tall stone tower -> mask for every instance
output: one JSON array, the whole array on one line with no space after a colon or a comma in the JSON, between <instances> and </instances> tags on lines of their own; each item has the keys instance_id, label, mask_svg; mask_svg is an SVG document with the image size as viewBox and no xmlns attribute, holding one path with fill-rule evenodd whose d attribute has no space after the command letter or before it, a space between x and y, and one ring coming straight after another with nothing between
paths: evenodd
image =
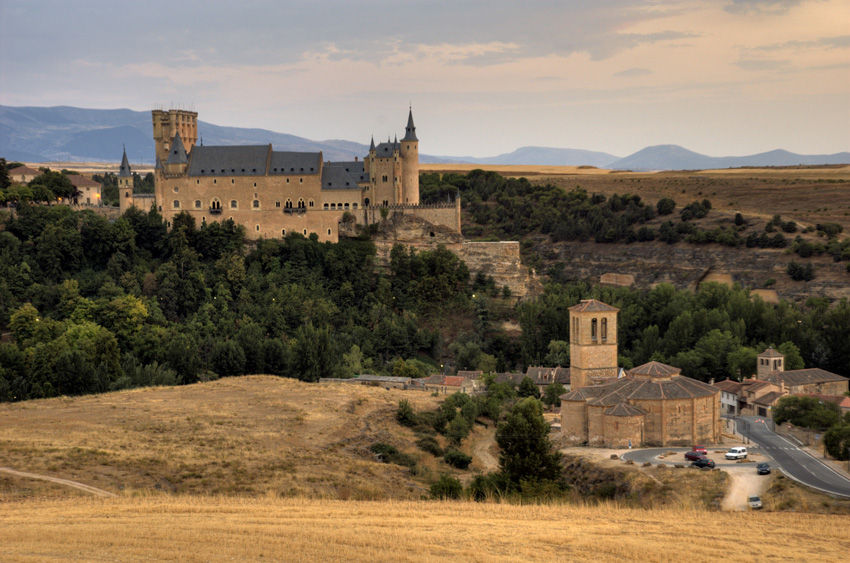
<instances>
[{"instance_id":1,"label":"tall stone tower","mask_svg":"<svg viewBox=\"0 0 850 563\"><path fill-rule=\"evenodd\" d=\"M618 372L617 317L618 309L596 300L582 300L580 304L570 308L570 351L571 369L570 373L571 387L573 391L592 385L591 377L617 378Z\"/></svg>"},{"instance_id":2,"label":"tall stone tower","mask_svg":"<svg viewBox=\"0 0 850 563\"><path fill-rule=\"evenodd\" d=\"M119 209L122 214L134 204L133 197L133 178L129 163L126 154L126 150L124 150L123 156L117 179L119 196Z\"/></svg>"},{"instance_id":3,"label":"tall stone tower","mask_svg":"<svg viewBox=\"0 0 850 563\"><path fill-rule=\"evenodd\" d=\"M402 174L402 199L398 203L419 205L419 147L412 115L412 107L410 110L405 137L401 140Z\"/></svg>"},{"instance_id":4,"label":"tall stone tower","mask_svg":"<svg viewBox=\"0 0 850 563\"><path fill-rule=\"evenodd\" d=\"M152 110L153 136L155 143L156 155L164 164L168 159L173 140L179 133L185 152L190 152L196 143L198 138L197 112L173 109L168 111L160 110Z\"/></svg>"},{"instance_id":5,"label":"tall stone tower","mask_svg":"<svg viewBox=\"0 0 850 563\"><path fill-rule=\"evenodd\" d=\"M757 356L757 379L764 379L764 376L772 372L780 372L784 371L784 360L785 356L772 348L768 348Z\"/></svg>"}]
</instances>

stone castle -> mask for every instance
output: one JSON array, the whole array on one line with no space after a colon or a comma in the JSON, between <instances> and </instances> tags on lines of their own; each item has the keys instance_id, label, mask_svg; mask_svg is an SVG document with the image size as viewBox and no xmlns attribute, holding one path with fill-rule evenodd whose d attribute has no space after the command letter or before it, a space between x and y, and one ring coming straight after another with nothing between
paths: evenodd
<instances>
[{"instance_id":1,"label":"stone castle","mask_svg":"<svg viewBox=\"0 0 850 563\"><path fill-rule=\"evenodd\" d=\"M561 396L561 431L565 443L614 448L649 446L686 446L718 443L721 438L720 405L720 390L710 385L681 375L680 369L653 361L627 371L617 368L617 309L597 300L585 300L570 309L571 391Z\"/></svg>"},{"instance_id":2,"label":"stone castle","mask_svg":"<svg viewBox=\"0 0 850 563\"><path fill-rule=\"evenodd\" d=\"M133 194L131 170L125 152L119 172L120 212L134 206L147 210L154 204L169 225L177 213L186 212L195 218L197 225L229 219L244 226L249 238L279 238L290 233L316 234L321 241L337 242L343 216L348 212L351 221L361 224L375 223L390 213L414 217L444 230L460 234L460 201L431 205L419 205L419 145L411 108L403 138L376 145L373 139L367 156L346 162L325 162L321 152L275 151L271 145L237 146L206 146L198 143L198 112L179 110L152 110L156 159L154 196Z\"/></svg>"}]
</instances>

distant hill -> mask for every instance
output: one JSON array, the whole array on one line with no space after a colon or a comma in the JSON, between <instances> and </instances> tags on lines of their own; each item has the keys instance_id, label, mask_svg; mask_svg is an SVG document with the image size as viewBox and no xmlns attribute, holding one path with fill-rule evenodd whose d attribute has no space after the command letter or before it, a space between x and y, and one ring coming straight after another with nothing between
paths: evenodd
<instances>
[{"instance_id":1,"label":"distant hill","mask_svg":"<svg viewBox=\"0 0 850 563\"><path fill-rule=\"evenodd\" d=\"M843 152L830 155L801 155L782 150L776 150L748 156L734 157L711 157L694 152L677 145L658 145L645 148L625 158L607 163L606 168L636 170L679 170L731 168L751 166L780 166L842 164L850 164L850 152Z\"/></svg>"},{"instance_id":2,"label":"distant hill","mask_svg":"<svg viewBox=\"0 0 850 563\"><path fill-rule=\"evenodd\" d=\"M481 158L469 157L442 157L441 162L450 162L454 161L475 164L524 165L546 165L575 166L588 165L600 167L605 167L612 162L618 160L617 156L607 153L590 151L578 149L567 149L531 146L525 146L512 152L492 157Z\"/></svg>"},{"instance_id":3,"label":"distant hill","mask_svg":"<svg viewBox=\"0 0 850 563\"><path fill-rule=\"evenodd\" d=\"M66 106L48 107L20 107L0 106L0 155L8 160L32 162L58 161L81 162L118 162L124 145L131 163L154 164L154 148L150 111L84 109ZM419 155L422 163L469 163L474 164L592 166L603 168L638 170L665 170L723 168L749 166L782 166L850 163L850 153L844 152L831 155L800 155L781 150L743 157L712 157L693 152L676 145L660 145L645 148L625 158L606 153L574 149L528 146L519 148L513 152L485 158ZM292 135L261 129L229 127L199 121L199 134L206 145L229 145L272 144L277 151L321 151L325 160L340 161L366 156L369 145L343 140L315 141Z\"/></svg>"}]
</instances>

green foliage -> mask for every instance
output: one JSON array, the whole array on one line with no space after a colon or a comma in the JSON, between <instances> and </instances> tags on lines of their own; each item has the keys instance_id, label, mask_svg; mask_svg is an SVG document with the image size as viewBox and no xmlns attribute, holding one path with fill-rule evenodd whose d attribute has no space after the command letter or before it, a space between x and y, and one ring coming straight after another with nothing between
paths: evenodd
<instances>
[{"instance_id":1,"label":"green foliage","mask_svg":"<svg viewBox=\"0 0 850 563\"><path fill-rule=\"evenodd\" d=\"M396 420L401 424L405 426L412 427L416 426L419 422L411 405L407 399L401 399L399 403L398 409L396 413Z\"/></svg>"},{"instance_id":2,"label":"green foliage","mask_svg":"<svg viewBox=\"0 0 850 563\"><path fill-rule=\"evenodd\" d=\"M416 444L418 448L436 457L441 457L445 454L434 436L423 436L417 440Z\"/></svg>"},{"instance_id":3,"label":"green foliage","mask_svg":"<svg viewBox=\"0 0 850 563\"><path fill-rule=\"evenodd\" d=\"M455 500L460 498L463 493L463 487L459 480L448 475L442 475L439 480L430 486L430 494L432 498L442 500Z\"/></svg>"},{"instance_id":4,"label":"green foliage","mask_svg":"<svg viewBox=\"0 0 850 563\"><path fill-rule=\"evenodd\" d=\"M813 264L801 264L793 261L787 265L787 273L794 281L809 281L815 278Z\"/></svg>"},{"instance_id":5,"label":"green foliage","mask_svg":"<svg viewBox=\"0 0 850 563\"><path fill-rule=\"evenodd\" d=\"M403 466L412 469L416 466L416 461L409 455L399 452L398 449L391 445L379 442L374 444L369 449L385 463L390 463Z\"/></svg>"},{"instance_id":6,"label":"green foliage","mask_svg":"<svg viewBox=\"0 0 850 563\"><path fill-rule=\"evenodd\" d=\"M463 470L468 468L472 461L472 457L465 454L455 449L451 449L445 453L444 460L447 464L459 469Z\"/></svg>"},{"instance_id":7,"label":"green foliage","mask_svg":"<svg viewBox=\"0 0 850 563\"><path fill-rule=\"evenodd\" d=\"M841 412L839 407L833 403L819 401L816 397L808 396L788 395L781 397L773 409L773 419L777 425L787 421L794 425L808 428L819 429L831 427L839 422Z\"/></svg>"},{"instance_id":8,"label":"green foliage","mask_svg":"<svg viewBox=\"0 0 850 563\"><path fill-rule=\"evenodd\" d=\"M663 198L657 202L656 206L658 215L667 215L672 214L675 209L676 205L675 201L669 198Z\"/></svg>"},{"instance_id":9,"label":"green foliage","mask_svg":"<svg viewBox=\"0 0 850 563\"><path fill-rule=\"evenodd\" d=\"M846 423L836 425L826 431L823 437L823 442L828 454L835 459L845 461L850 459L850 423Z\"/></svg>"},{"instance_id":10,"label":"green foliage","mask_svg":"<svg viewBox=\"0 0 850 563\"><path fill-rule=\"evenodd\" d=\"M549 424L544 421L541 402L530 397L517 403L505 421L499 424L496 431L496 441L500 448L499 466L506 479L515 487L519 487L522 481L547 481L560 482L562 478L560 461L561 457L548 438Z\"/></svg>"},{"instance_id":11,"label":"green foliage","mask_svg":"<svg viewBox=\"0 0 850 563\"><path fill-rule=\"evenodd\" d=\"M566 388L561 384L557 382L554 382L546 386L542 400L544 404L550 407L560 407L561 403L560 396L567 392Z\"/></svg>"},{"instance_id":12,"label":"green foliage","mask_svg":"<svg viewBox=\"0 0 850 563\"><path fill-rule=\"evenodd\" d=\"M530 377L526 376L521 381L518 388L517 393L518 397L522 398L531 397L538 399L540 394L534 382Z\"/></svg>"}]
</instances>

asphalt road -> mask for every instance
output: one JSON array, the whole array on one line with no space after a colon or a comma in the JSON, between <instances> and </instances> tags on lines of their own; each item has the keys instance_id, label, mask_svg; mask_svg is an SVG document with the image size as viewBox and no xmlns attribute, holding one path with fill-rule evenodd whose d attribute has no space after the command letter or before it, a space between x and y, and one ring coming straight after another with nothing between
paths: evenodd
<instances>
[{"instance_id":1,"label":"asphalt road","mask_svg":"<svg viewBox=\"0 0 850 563\"><path fill-rule=\"evenodd\" d=\"M737 417L738 432L759 445L759 451L775 460L772 466L778 466L787 476L815 489L834 495L850 498L850 480L840 474L787 439L776 434L767 428L763 420L756 417Z\"/></svg>"}]
</instances>

